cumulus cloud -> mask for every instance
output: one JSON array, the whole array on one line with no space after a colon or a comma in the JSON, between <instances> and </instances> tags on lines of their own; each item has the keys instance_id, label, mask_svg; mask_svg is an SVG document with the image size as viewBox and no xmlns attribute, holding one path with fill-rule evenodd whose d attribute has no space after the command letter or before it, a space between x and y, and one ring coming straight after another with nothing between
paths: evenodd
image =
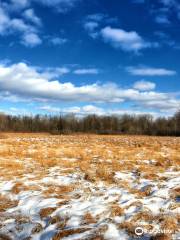
<instances>
[{"instance_id":1,"label":"cumulus cloud","mask_svg":"<svg viewBox=\"0 0 180 240\"><path fill-rule=\"evenodd\" d=\"M40 71L42 76L45 78L49 79L58 78L63 75L68 74L70 71L70 69L66 67L52 67L44 68L40 68L36 67L38 68L36 69Z\"/></svg>"},{"instance_id":2,"label":"cumulus cloud","mask_svg":"<svg viewBox=\"0 0 180 240\"><path fill-rule=\"evenodd\" d=\"M31 26L26 24L22 19L14 18L15 19L11 19L9 22L9 29L13 31L24 32L32 32L36 30Z\"/></svg>"},{"instance_id":3,"label":"cumulus cloud","mask_svg":"<svg viewBox=\"0 0 180 240\"><path fill-rule=\"evenodd\" d=\"M90 37L94 39L98 37L99 35L98 29L97 28L99 27L99 23L94 21L88 21L84 23L84 28L87 32Z\"/></svg>"},{"instance_id":4,"label":"cumulus cloud","mask_svg":"<svg viewBox=\"0 0 180 240\"><path fill-rule=\"evenodd\" d=\"M24 63L19 63L11 65L0 65L0 96L6 93L10 96L18 97L26 100L29 99L39 101L62 101L73 102L106 103L115 103L130 102L134 104L136 103L140 106L146 106L150 108L158 108L166 104L167 108L174 110L180 108L180 101L166 93L157 92L153 91L140 91L137 89L123 89L116 85L112 83L106 84L98 84L96 83L87 85L77 86L69 82L63 83L57 80L53 80L52 77L34 67L29 66ZM156 106L157 102L158 103L157 107Z\"/></svg>"},{"instance_id":5,"label":"cumulus cloud","mask_svg":"<svg viewBox=\"0 0 180 240\"><path fill-rule=\"evenodd\" d=\"M108 16L102 13L96 13L94 14L87 15L86 19L87 17L87 20L98 22L101 22L103 20Z\"/></svg>"},{"instance_id":6,"label":"cumulus cloud","mask_svg":"<svg viewBox=\"0 0 180 240\"><path fill-rule=\"evenodd\" d=\"M18 12L24 9L30 5L30 1L28 0L8 0L10 1L5 1L3 2L2 0L1 6L6 10L10 12Z\"/></svg>"},{"instance_id":7,"label":"cumulus cloud","mask_svg":"<svg viewBox=\"0 0 180 240\"><path fill-rule=\"evenodd\" d=\"M105 24L110 23L117 23L118 21L119 20L115 17L111 17L107 14L101 13L97 13L93 14L87 15L86 19L87 23L89 21L96 22L100 24L101 23L107 23Z\"/></svg>"},{"instance_id":8,"label":"cumulus cloud","mask_svg":"<svg viewBox=\"0 0 180 240\"><path fill-rule=\"evenodd\" d=\"M156 86L156 84L152 82L142 80L140 81L135 82L133 86L134 88L142 91L153 90Z\"/></svg>"},{"instance_id":9,"label":"cumulus cloud","mask_svg":"<svg viewBox=\"0 0 180 240\"><path fill-rule=\"evenodd\" d=\"M105 114L105 112L102 108L92 105L86 105L81 107L77 106L69 107L60 108L49 105L44 105L38 108L38 109L42 110L46 112L55 113L59 113L66 114L71 113L79 115L83 115L94 114L101 115Z\"/></svg>"},{"instance_id":10,"label":"cumulus cloud","mask_svg":"<svg viewBox=\"0 0 180 240\"><path fill-rule=\"evenodd\" d=\"M41 19L38 17L36 15L33 9L28 9L24 11L23 15L26 19L35 24L39 25L43 24L41 22Z\"/></svg>"},{"instance_id":11,"label":"cumulus cloud","mask_svg":"<svg viewBox=\"0 0 180 240\"><path fill-rule=\"evenodd\" d=\"M42 43L42 39L40 37L39 33L39 29L42 24L41 20L35 13L33 8L33 2L50 7L52 7L63 13L65 13L74 7L77 3L82 0L10 0L8 1L3 1L0 5L0 36L6 36L12 34L17 34L20 38L20 42L24 45L28 47L34 47ZM66 42L66 39L56 37L51 39L51 43L54 45L60 45ZM14 18L14 13L16 14L16 18Z\"/></svg>"},{"instance_id":12,"label":"cumulus cloud","mask_svg":"<svg viewBox=\"0 0 180 240\"><path fill-rule=\"evenodd\" d=\"M58 46L65 44L68 40L66 38L54 37L50 37L49 39L49 43L53 45L57 46L60 45Z\"/></svg>"},{"instance_id":13,"label":"cumulus cloud","mask_svg":"<svg viewBox=\"0 0 180 240\"><path fill-rule=\"evenodd\" d=\"M57 107L55 107L48 105L44 105L40 107L37 109L41 110L51 113L61 113L61 109Z\"/></svg>"},{"instance_id":14,"label":"cumulus cloud","mask_svg":"<svg viewBox=\"0 0 180 240\"><path fill-rule=\"evenodd\" d=\"M10 0L8 1L2 1L2 6L9 11L20 11L28 7L33 5L33 1L34 2L38 4L53 8L60 12L65 13L70 10L77 5L75 4L79 2L82 0Z\"/></svg>"},{"instance_id":15,"label":"cumulus cloud","mask_svg":"<svg viewBox=\"0 0 180 240\"><path fill-rule=\"evenodd\" d=\"M143 103L143 106L149 108L156 108L161 109L161 111L165 110L169 111L167 110L175 110L175 111L179 109L180 105L180 102L175 101L177 100L171 99L167 102L165 102L157 100L156 101Z\"/></svg>"},{"instance_id":16,"label":"cumulus cloud","mask_svg":"<svg viewBox=\"0 0 180 240\"><path fill-rule=\"evenodd\" d=\"M176 0L161 0L159 1L167 7L171 7L175 5L178 5L178 1Z\"/></svg>"},{"instance_id":17,"label":"cumulus cloud","mask_svg":"<svg viewBox=\"0 0 180 240\"><path fill-rule=\"evenodd\" d=\"M144 76L171 76L176 75L176 71L173 70L169 70L164 68L155 68L143 66L141 67L127 67L127 69L126 69L131 75Z\"/></svg>"},{"instance_id":18,"label":"cumulus cloud","mask_svg":"<svg viewBox=\"0 0 180 240\"><path fill-rule=\"evenodd\" d=\"M150 43L145 41L137 32L133 31L128 32L122 29L117 28L113 28L108 26L101 30L101 35L104 41L110 43L113 47L118 48L120 48L125 51L129 51L137 52L143 49L152 47L154 45Z\"/></svg>"},{"instance_id":19,"label":"cumulus cloud","mask_svg":"<svg viewBox=\"0 0 180 240\"><path fill-rule=\"evenodd\" d=\"M95 39L100 36L100 29L104 24L117 23L118 21L119 20L115 17L111 17L107 14L101 13L94 13L96 14L91 14L86 16L85 20L83 22L84 29L87 31L89 36Z\"/></svg>"},{"instance_id":20,"label":"cumulus cloud","mask_svg":"<svg viewBox=\"0 0 180 240\"><path fill-rule=\"evenodd\" d=\"M104 94L104 91L107 90L107 86L100 86L96 84L82 86L78 87L74 85L70 82L62 83L56 80L49 80L43 73L39 73L35 68L28 66L24 63L20 63L9 66L0 66L0 87L1 91L8 91L12 93L12 94L16 94L22 96L27 96L37 98L50 99L54 99L62 101L111 101L121 101L121 97L115 95L119 95L118 93L113 96L116 90L116 86L111 86L106 94ZM131 94L127 92L126 94Z\"/></svg>"},{"instance_id":21,"label":"cumulus cloud","mask_svg":"<svg viewBox=\"0 0 180 240\"><path fill-rule=\"evenodd\" d=\"M156 23L163 25L168 25L175 19L179 19L180 21L180 4L179 0L158 0L157 3L159 4L154 4L154 1L150 0L151 1L141 0L132 0L133 3L141 3L148 4L148 8L150 9L150 14L152 14Z\"/></svg>"},{"instance_id":22,"label":"cumulus cloud","mask_svg":"<svg viewBox=\"0 0 180 240\"><path fill-rule=\"evenodd\" d=\"M32 47L39 45L43 42L42 41L36 33L31 33L31 32L29 33L25 33L22 38L22 42L25 46Z\"/></svg>"},{"instance_id":23,"label":"cumulus cloud","mask_svg":"<svg viewBox=\"0 0 180 240\"><path fill-rule=\"evenodd\" d=\"M99 70L95 68L91 68L87 69L78 69L74 70L74 74L81 75L85 75L92 74L92 75L100 73L99 72Z\"/></svg>"},{"instance_id":24,"label":"cumulus cloud","mask_svg":"<svg viewBox=\"0 0 180 240\"><path fill-rule=\"evenodd\" d=\"M168 25L166 24L170 24L172 20L180 17L179 16L180 8L180 4L179 0L160 0L159 3L158 8L153 8L155 9L151 12L154 14L155 14L155 21L158 23ZM172 17L172 12L173 14L173 19Z\"/></svg>"},{"instance_id":25,"label":"cumulus cloud","mask_svg":"<svg viewBox=\"0 0 180 240\"><path fill-rule=\"evenodd\" d=\"M17 34L19 35L21 39L21 43L22 43L26 46L34 47L42 43L42 41L39 36L38 33L37 27L30 24L24 23L26 22L22 19L18 18L11 18L8 14L4 9L0 7L0 35L4 36L12 34Z\"/></svg>"},{"instance_id":26,"label":"cumulus cloud","mask_svg":"<svg viewBox=\"0 0 180 240\"><path fill-rule=\"evenodd\" d=\"M4 34L6 30L10 20L8 16L5 12L3 8L0 7L0 34L3 35Z\"/></svg>"},{"instance_id":27,"label":"cumulus cloud","mask_svg":"<svg viewBox=\"0 0 180 240\"><path fill-rule=\"evenodd\" d=\"M167 115L166 111L159 113L156 111L148 111L131 109L115 108L108 108L98 107L94 105L75 106L71 107L64 107L62 108L56 107L49 105L45 105L38 107L38 110L42 110L44 113L59 114L73 114L77 116L85 116L89 115L94 114L101 116L106 116L119 115L128 114L139 115L146 114L150 114L155 117L162 116L162 115L166 116Z\"/></svg>"},{"instance_id":28,"label":"cumulus cloud","mask_svg":"<svg viewBox=\"0 0 180 240\"><path fill-rule=\"evenodd\" d=\"M87 31L91 32L95 30L99 25L97 22L89 21L84 23L84 27Z\"/></svg>"},{"instance_id":29,"label":"cumulus cloud","mask_svg":"<svg viewBox=\"0 0 180 240\"><path fill-rule=\"evenodd\" d=\"M79 0L30 0L36 2L39 4L42 4L49 7L53 7L54 8L60 12L64 13L70 10L77 5L75 4L81 1Z\"/></svg>"},{"instance_id":30,"label":"cumulus cloud","mask_svg":"<svg viewBox=\"0 0 180 240\"><path fill-rule=\"evenodd\" d=\"M170 24L170 22L168 18L168 16L164 15L159 15L155 17L155 21L160 24Z\"/></svg>"}]
</instances>

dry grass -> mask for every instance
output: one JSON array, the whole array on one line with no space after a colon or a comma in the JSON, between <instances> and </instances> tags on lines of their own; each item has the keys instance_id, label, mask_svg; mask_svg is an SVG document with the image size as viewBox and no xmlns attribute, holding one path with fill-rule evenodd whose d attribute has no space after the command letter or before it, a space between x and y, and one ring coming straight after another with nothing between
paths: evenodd
<instances>
[{"instance_id":1,"label":"dry grass","mask_svg":"<svg viewBox=\"0 0 180 240\"><path fill-rule=\"evenodd\" d=\"M69 229L60 231L56 234L55 235L52 239L53 240L60 240L65 237L67 237L73 234L76 234L85 232L91 229L89 228L78 228L74 229Z\"/></svg>"},{"instance_id":2,"label":"dry grass","mask_svg":"<svg viewBox=\"0 0 180 240\"><path fill-rule=\"evenodd\" d=\"M49 167L60 165L67 168L78 167L85 172L88 170L94 169L94 164L96 164L96 176L105 180L112 179L113 170L131 169L134 162L138 161L140 165L138 169L146 174L151 173L150 177L156 177L156 171L150 171L176 165L180 162L180 142L179 138L174 138L164 137L129 136L99 136L93 135L89 137L85 135L71 136L57 136L26 134L17 134L19 135L11 134L4 134L5 138L1 139L0 140L1 145L0 152L1 159L17 159L22 161L0 161L0 167L8 169L23 169L24 158L32 159L34 163L45 169ZM141 159L156 159L156 164L147 167L142 163L141 165ZM39 139L43 136L42 140L40 142ZM107 161L108 158L109 164Z\"/></svg>"},{"instance_id":3,"label":"dry grass","mask_svg":"<svg viewBox=\"0 0 180 240\"><path fill-rule=\"evenodd\" d=\"M54 206L54 208L50 207L48 208L44 208L40 210L40 214L39 212L41 218L45 218L52 214L56 209Z\"/></svg>"},{"instance_id":4,"label":"dry grass","mask_svg":"<svg viewBox=\"0 0 180 240\"><path fill-rule=\"evenodd\" d=\"M95 224L96 223L96 219L91 215L92 214L88 212L84 215L83 220L83 224Z\"/></svg>"},{"instance_id":5,"label":"dry grass","mask_svg":"<svg viewBox=\"0 0 180 240\"><path fill-rule=\"evenodd\" d=\"M11 191L13 194L17 194L21 192L22 191L28 190L28 186L27 188L22 182L19 182L15 183L15 184L12 189Z\"/></svg>"},{"instance_id":6,"label":"dry grass","mask_svg":"<svg viewBox=\"0 0 180 240\"><path fill-rule=\"evenodd\" d=\"M0 195L0 213L5 212L7 209L12 208L17 206L18 202L19 201L13 201L9 199L8 199L4 196Z\"/></svg>"},{"instance_id":7,"label":"dry grass","mask_svg":"<svg viewBox=\"0 0 180 240\"><path fill-rule=\"evenodd\" d=\"M11 193L16 195L24 191L41 191L43 198L55 197L59 201L56 207L50 207L41 209L39 213L41 219L49 219L47 224L56 224L58 231L52 239L57 240L77 233L81 233L91 230L86 226L98 223L98 216L94 217L88 210L82 218L81 227L73 229L65 229L68 219L63 219L59 216L53 216L53 212L57 209L65 205L70 204L71 199L80 199L83 194L75 193L80 187L77 180L76 184L67 184L55 185L49 182L39 184L38 182L48 175L49 176L51 168L57 168L57 175L60 173L65 176L76 173L80 173L84 180L91 184L95 184L101 181L107 186L114 186L125 189L140 199L149 198L152 193L153 186L148 185L142 190L133 188L127 179L115 179L116 172L134 173L138 184L140 177L149 180L165 182L169 180L169 176L159 176L159 174L164 172L171 168L175 171L179 170L180 158L180 138L136 136L120 136L84 135L52 136L48 134L17 134L10 133L6 134L0 134L0 176L3 181L13 181L14 185L10 191ZM119 229L125 229L130 235L134 236L134 231L137 222L144 221L150 224L146 227L151 227L150 223L157 221L161 223L161 227L177 231L177 222L178 216L168 217L155 217L146 208L142 211L138 212L132 217L131 221L126 221L118 225ZM142 204L139 200L134 202L122 209L115 200L109 204L109 218L112 219L119 216L123 216L125 211L132 206L141 208ZM0 213L4 213L8 209L17 206L18 201L12 201L4 196L0 195ZM170 208L172 210L178 207L175 201L180 195L179 188L172 188L170 191L171 198L174 199L174 203ZM103 234L106 229L102 230L98 229L97 233L87 239L103 240ZM172 237L168 235L158 235L151 238L155 240L168 240ZM28 222L30 220L18 215L15 220L19 224ZM32 231L33 234L43 231L41 224L37 224ZM27 185L23 181L28 174L28 181L36 183ZM0 234L0 239L9 240L8 236ZM91 190L86 189L86 194L91 193ZM51 178L55 179L56 175Z\"/></svg>"},{"instance_id":8,"label":"dry grass","mask_svg":"<svg viewBox=\"0 0 180 240\"><path fill-rule=\"evenodd\" d=\"M178 224L177 220L175 216L174 217L172 216L166 216L163 220L161 226L162 229L168 229L174 233L177 231L178 231Z\"/></svg>"},{"instance_id":9,"label":"dry grass","mask_svg":"<svg viewBox=\"0 0 180 240\"><path fill-rule=\"evenodd\" d=\"M0 240L12 240L8 235L2 234L0 232Z\"/></svg>"},{"instance_id":10,"label":"dry grass","mask_svg":"<svg viewBox=\"0 0 180 240\"><path fill-rule=\"evenodd\" d=\"M163 234L159 234L157 235L152 237L151 239L154 240L172 240L172 237L169 235Z\"/></svg>"},{"instance_id":11,"label":"dry grass","mask_svg":"<svg viewBox=\"0 0 180 240\"><path fill-rule=\"evenodd\" d=\"M115 204L111 206L111 217L122 216L124 213L124 211L119 205Z\"/></svg>"}]
</instances>

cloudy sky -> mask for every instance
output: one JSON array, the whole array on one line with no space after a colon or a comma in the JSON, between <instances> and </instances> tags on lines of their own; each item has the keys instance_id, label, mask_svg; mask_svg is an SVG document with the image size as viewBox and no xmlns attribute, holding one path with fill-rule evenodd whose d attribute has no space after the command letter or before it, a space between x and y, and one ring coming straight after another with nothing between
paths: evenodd
<instances>
[{"instance_id":1,"label":"cloudy sky","mask_svg":"<svg viewBox=\"0 0 180 240\"><path fill-rule=\"evenodd\" d=\"M180 0L130 0L124 1L110 0L0 0L0 112L16 114L48 114L67 113L71 112L83 115L91 113L101 114L144 113L150 113L156 116L170 116L180 108Z\"/></svg>"}]
</instances>

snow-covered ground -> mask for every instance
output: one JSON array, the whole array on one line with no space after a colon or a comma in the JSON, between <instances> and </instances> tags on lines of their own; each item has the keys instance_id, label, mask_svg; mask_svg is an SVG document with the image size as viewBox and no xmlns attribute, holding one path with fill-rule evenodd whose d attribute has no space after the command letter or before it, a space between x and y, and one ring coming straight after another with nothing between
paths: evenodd
<instances>
[{"instance_id":1,"label":"snow-covered ground","mask_svg":"<svg viewBox=\"0 0 180 240\"><path fill-rule=\"evenodd\" d=\"M59 239L68 240L85 240L89 239L99 240L103 239L112 240L138 239L151 240L180 239L178 225L180 209L179 203L180 199L180 172L178 167L180 139L172 137L173 147L169 143L170 139L154 139L161 142L162 147L157 147L156 143L150 142L153 140L145 137L151 151L156 149L156 153L152 152L152 158L147 159L146 146L144 139L128 137L111 137L93 136L89 137L79 136L64 136L56 137L44 136L36 137L31 136L12 136L6 139L1 139L0 162L0 239L25 240L29 239L36 240L55 240ZM144 230L144 234L135 234L137 226ZM133 147L139 141L143 147ZM159 157L166 153L162 158Z\"/></svg>"}]
</instances>

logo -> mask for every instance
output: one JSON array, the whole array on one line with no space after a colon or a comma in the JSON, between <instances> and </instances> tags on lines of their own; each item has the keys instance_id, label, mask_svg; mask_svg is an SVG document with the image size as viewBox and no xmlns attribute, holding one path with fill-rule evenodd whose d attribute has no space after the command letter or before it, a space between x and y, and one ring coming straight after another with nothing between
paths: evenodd
<instances>
[{"instance_id":1,"label":"logo","mask_svg":"<svg viewBox=\"0 0 180 240\"><path fill-rule=\"evenodd\" d=\"M135 234L138 236L142 236L144 232L143 228L141 227L136 227L135 230Z\"/></svg>"}]
</instances>

